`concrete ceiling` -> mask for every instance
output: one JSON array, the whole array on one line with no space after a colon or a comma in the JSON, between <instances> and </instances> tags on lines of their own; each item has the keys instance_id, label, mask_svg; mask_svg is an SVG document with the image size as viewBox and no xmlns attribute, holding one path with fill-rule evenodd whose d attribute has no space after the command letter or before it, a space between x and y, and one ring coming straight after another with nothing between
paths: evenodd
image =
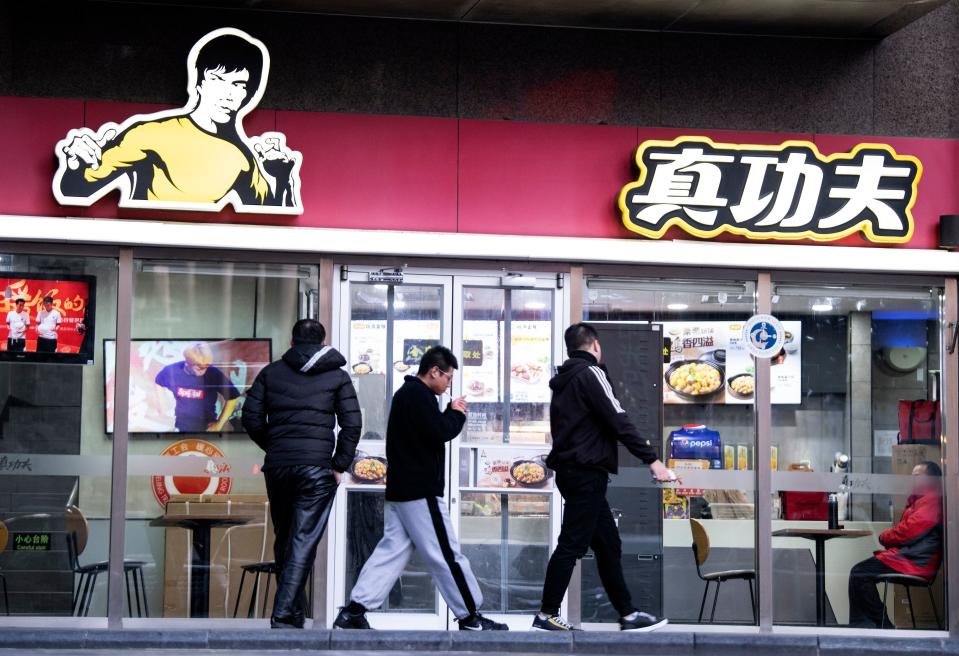
<instances>
[{"instance_id":1,"label":"concrete ceiling","mask_svg":"<svg viewBox=\"0 0 959 656\"><path fill-rule=\"evenodd\" d=\"M949 0L209 0L205 1L174 0L175 4L281 11L533 25L696 32L873 38L888 35L943 4Z\"/></svg>"}]
</instances>

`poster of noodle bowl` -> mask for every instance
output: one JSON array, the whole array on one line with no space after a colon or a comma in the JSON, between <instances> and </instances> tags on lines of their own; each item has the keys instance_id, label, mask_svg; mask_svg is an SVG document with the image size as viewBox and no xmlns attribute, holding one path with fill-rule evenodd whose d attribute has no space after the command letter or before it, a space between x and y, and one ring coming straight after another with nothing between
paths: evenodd
<instances>
[{"instance_id":1,"label":"poster of noodle bowl","mask_svg":"<svg viewBox=\"0 0 959 656\"><path fill-rule=\"evenodd\" d=\"M663 331L670 344L669 362L663 365L663 404L753 404L755 396L755 370L754 361L742 339L742 322L706 321L702 322L663 322ZM784 321L785 343L779 354L771 360L771 403L776 404L800 404L802 399L801 381L802 357L801 321Z\"/></svg>"}]
</instances>

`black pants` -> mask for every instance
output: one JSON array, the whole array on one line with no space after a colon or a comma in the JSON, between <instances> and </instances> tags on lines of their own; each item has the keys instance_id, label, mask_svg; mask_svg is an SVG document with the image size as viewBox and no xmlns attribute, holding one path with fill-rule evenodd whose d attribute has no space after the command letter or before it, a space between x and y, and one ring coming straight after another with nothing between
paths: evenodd
<instances>
[{"instance_id":1,"label":"black pants","mask_svg":"<svg viewBox=\"0 0 959 656\"><path fill-rule=\"evenodd\" d=\"M37 353L55 353L57 349L58 340L40 337L38 337L37 344Z\"/></svg>"},{"instance_id":2,"label":"black pants","mask_svg":"<svg viewBox=\"0 0 959 656\"><path fill-rule=\"evenodd\" d=\"M876 576L897 571L884 564L874 556L857 564L851 569L848 584L848 592L850 607L849 624L854 627L869 628L876 628L880 626L886 612L878 592ZM893 628L892 624L886 615L885 627Z\"/></svg>"},{"instance_id":3,"label":"black pants","mask_svg":"<svg viewBox=\"0 0 959 656\"><path fill-rule=\"evenodd\" d=\"M24 352L25 350L26 343L25 339L21 339L7 338L7 352Z\"/></svg>"},{"instance_id":4,"label":"black pants","mask_svg":"<svg viewBox=\"0 0 959 656\"><path fill-rule=\"evenodd\" d=\"M606 498L608 474L602 471L576 468L563 468L556 471L556 484L565 501L561 530L556 547L547 566L541 609L544 614L557 614L577 560L582 558L590 547L593 551L601 581L612 605L622 617L634 612L630 594L625 582L621 562L622 549L619 533Z\"/></svg>"},{"instance_id":5,"label":"black pants","mask_svg":"<svg viewBox=\"0 0 959 656\"><path fill-rule=\"evenodd\" d=\"M277 568L277 586L272 615L274 620L299 626L303 624L306 599L305 586L307 578L314 565L317 547L326 527L336 490L336 484L332 469L309 465L270 468L264 472L275 536L274 555Z\"/></svg>"}]
</instances>

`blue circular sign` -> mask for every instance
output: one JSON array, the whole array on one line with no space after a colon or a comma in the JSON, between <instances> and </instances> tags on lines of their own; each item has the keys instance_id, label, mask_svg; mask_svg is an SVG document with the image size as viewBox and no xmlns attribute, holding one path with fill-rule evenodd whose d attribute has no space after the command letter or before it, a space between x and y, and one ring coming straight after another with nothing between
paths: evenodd
<instances>
[{"instance_id":1,"label":"blue circular sign","mask_svg":"<svg viewBox=\"0 0 959 656\"><path fill-rule=\"evenodd\" d=\"M744 325L742 335L748 351L756 357L770 359L776 356L782 349L785 341L785 331L780 321L772 315L762 314L751 317Z\"/></svg>"}]
</instances>

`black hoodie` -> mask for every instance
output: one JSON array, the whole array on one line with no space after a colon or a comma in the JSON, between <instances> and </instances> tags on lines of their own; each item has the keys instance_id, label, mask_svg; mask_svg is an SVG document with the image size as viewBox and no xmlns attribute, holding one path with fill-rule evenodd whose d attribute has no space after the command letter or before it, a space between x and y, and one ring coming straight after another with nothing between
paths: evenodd
<instances>
[{"instance_id":1,"label":"black hoodie","mask_svg":"<svg viewBox=\"0 0 959 656\"><path fill-rule=\"evenodd\" d=\"M647 439L642 438L615 396L605 368L587 351L574 351L550 381L549 385L553 392L550 408L551 427L553 446L547 460L548 466L553 469L569 466L603 470L616 475L618 468L618 441L643 462L649 464L659 458Z\"/></svg>"},{"instance_id":2,"label":"black hoodie","mask_svg":"<svg viewBox=\"0 0 959 656\"><path fill-rule=\"evenodd\" d=\"M394 395L388 421L386 441L386 450L389 466L385 494L386 500L401 502L433 497L443 497L445 488L446 443L452 440L462 431L466 418L464 414L455 410L448 404L444 412L440 411L437 395L417 376L405 376L405 382Z\"/></svg>"},{"instance_id":3,"label":"black hoodie","mask_svg":"<svg viewBox=\"0 0 959 656\"><path fill-rule=\"evenodd\" d=\"M316 344L299 344L290 348L279 361L271 363L260 372L247 394L242 410L242 424L250 436L266 453L263 470L273 467L297 465L315 465L343 472L351 465L360 433L362 420L356 393L348 373L340 368L347 363L336 349ZM338 422L340 428L339 435L335 437L334 428Z\"/></svg>"}]
</instances>

